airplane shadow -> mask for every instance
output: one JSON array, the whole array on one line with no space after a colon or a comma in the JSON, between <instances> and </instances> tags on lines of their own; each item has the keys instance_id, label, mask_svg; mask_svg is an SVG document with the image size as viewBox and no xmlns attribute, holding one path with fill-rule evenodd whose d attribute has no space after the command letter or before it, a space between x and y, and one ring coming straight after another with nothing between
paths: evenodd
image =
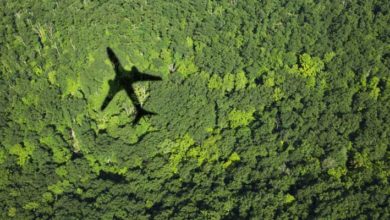
<instances>
[{"instance_id":1,"label":"airplane shadow","mask_svg":"<svg viewBox=\"0 0 390 220\"><path fill-rule=\"evenodd\" d=\"M149 115L157 115L157 113L149 111L143 109L139 100L136 94L132 85L133 83L141 81L160 81L163 79L158 76L154 76L149 74L140 72L134 65L130 71L124 69L116 55L110 47L107 47L106 51L109 58L114 68L115 73L115 77L113 80L109 80L109 84L110 88L108 93L101 107L102 112L106 108L113 98L119 91L124 90L132 102L136 110L135 118L133 121L133 125L137 124L142 117Z\"/></svg>"}]
</instances>

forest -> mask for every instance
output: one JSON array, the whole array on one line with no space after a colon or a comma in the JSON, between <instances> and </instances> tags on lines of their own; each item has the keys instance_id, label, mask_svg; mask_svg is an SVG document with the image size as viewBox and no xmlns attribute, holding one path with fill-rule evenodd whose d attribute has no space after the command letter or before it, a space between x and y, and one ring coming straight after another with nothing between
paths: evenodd
<instances>
[{"instance_id":1,"label":"forest","mask_svg":"<svg viewBox=\"0 0 390 220\"><path fill-rule=\"evenodd\" d=\"M110 0L41 0L0 1L0 219L202 219L390 219L390 2L385 0L241 0ZM101 106L109 90L109 82L116 76L106 52L107 47L112 48L126 70L136 67L139 71L160 77L161 81L134 83L134 91L143 107L158 114L144 117L137 123L133 123L136 111L132 102L124 91L119 92L103 111Z\"/></svg>"}]
</instances>

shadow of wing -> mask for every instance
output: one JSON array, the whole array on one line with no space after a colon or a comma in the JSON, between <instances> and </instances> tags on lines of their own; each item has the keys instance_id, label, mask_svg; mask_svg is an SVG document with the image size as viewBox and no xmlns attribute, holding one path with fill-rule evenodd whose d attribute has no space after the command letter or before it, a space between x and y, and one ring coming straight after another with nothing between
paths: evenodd
<instances>
[{"instance_id":1,"label":"shadow of wing","mask_svg":"<svg viewBox=\"0 0 390 220\"><path fill-rule=\"evenodd\" d=\"M118 83L113 80L110 80L109 82L110 88L108 93L101 107L102 112L108 105L111 101L115 95L117 93L121 90Z\"/></svg>"},{"instance_id":2,"label":"shadow of wing","mask_svg":"<svg viewBox=\"0 0 390 220\"><path fill-rule=\"evenodd\" d=\"M162 79L161 77L148 74L144 73L137 73L134 78L134 81L161 81Z\"/></svg>"}]
</instances>

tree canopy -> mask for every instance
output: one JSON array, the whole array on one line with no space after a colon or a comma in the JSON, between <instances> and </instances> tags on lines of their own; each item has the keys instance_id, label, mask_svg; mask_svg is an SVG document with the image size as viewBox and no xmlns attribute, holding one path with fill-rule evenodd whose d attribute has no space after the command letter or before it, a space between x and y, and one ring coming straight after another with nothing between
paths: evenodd
<instances>
[{"instance_id":1,"label":"tree canopy","mask_svg":"<svg viewBox=\"0 0 390 220\"><path fill-rule=\"evenodd\" d=\"M0 167L0 219L389 219L390 135L390 4L383 0L364 1L308 0L286 1L227 0L167 1L162 0L62 1L0 1ZM159 115L144 118L133 126L135 109L125 93L118 93L104 111L99 110L109 89L108 81L115 75L105 50L108 46L114 49L126 69L136 66L140 71L162 77L163 81L134 84L135 91L142 105Z\"/></svg>"}]
</instances>

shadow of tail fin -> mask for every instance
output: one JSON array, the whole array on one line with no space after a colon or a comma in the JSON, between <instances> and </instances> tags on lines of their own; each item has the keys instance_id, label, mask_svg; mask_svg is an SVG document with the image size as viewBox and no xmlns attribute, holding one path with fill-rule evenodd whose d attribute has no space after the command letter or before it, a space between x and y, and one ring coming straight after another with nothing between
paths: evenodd
<instances>
[{"instance_id":1,"label":"shadow of tail fin","mask_svg":"<svg viewBox=\"0 0 390 220\"><path fill-rule=\"evenodd\" d=\"M144 109L140 106L136 106L136 116L133 122L133 124L137 124L142 117L148 115L157 115L157 113L148 111Z\"/></svg>"}]
</instances>

